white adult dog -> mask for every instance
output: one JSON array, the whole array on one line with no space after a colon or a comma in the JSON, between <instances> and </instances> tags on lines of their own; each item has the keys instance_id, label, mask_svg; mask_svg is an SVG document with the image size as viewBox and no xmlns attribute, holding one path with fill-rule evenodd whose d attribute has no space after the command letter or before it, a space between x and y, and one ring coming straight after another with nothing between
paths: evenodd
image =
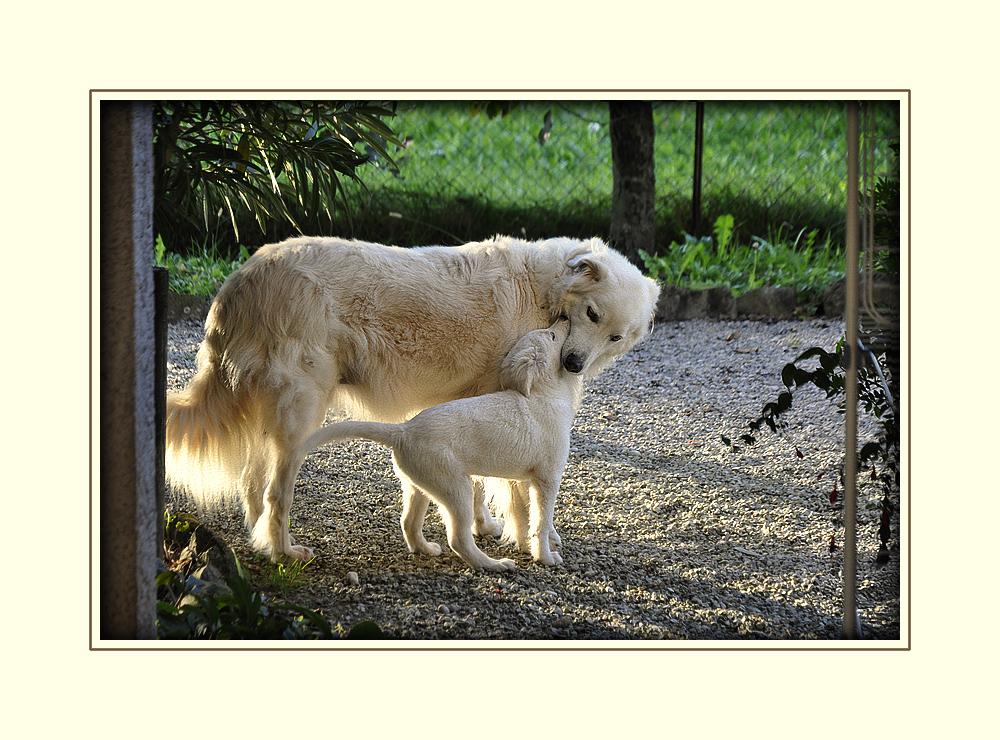
<instances>
[{"instance_id":1,"label":"white adult dog","mask_svg":"<svg viewBox=\"0 0 1000 740\"><path fill-rule=\"evenodd\" d=\"M433 404L498 391L500 362L519 337L568 317L570 329L561 351L561 364L568 372L591 377L635 344L648 330L659 287L622 256L597 239L583 241L563 238L531 242L500 237L459 247L400 248L340 239L302 237L263 247L227 279L210 309L194 378L183 392L167 396L167 475L171 485L192 495L201 508L210 508L228 495L240 494L253 545L276 561L313 558L312 549L292 542L288 527L301 444L323 423L327 410L334 408L361 419L400 423ZM493 533L494 523L483 506L476 516L475 533ZM526 491L513 485L514 506L527 510ZM525 531L517 531L516 540L522 550L531 551Z\"/></svg>"},{"instance_id":2,"label":"white adult dog","mask_svg":"<svg viewBox=\"0 0 1000 740\"><path fill-rule=\"evenodd\" d=\"M556 538L553 520L556 497L569 454L571 425L582 395L582 377L560 367L560 350L569 333L569 321L561 320L548 329L529 332L516 343L500 365L500 392L451 401L426 409L402 424L350 421L331 424L314 433L299 449L303 457L322 444L364 437L392 448L394 468L405 492L401 527L409 550L433 556L441 554L441 546L426 540L422 528L429 500L436 502L444 515L449 546L472 568L491 570L513 569L513 559L494 560L477 547L472 532L476 497L472 475L520 481L529 485L530 503L528 530L533 559L548 566L562 562L561 556L550 548L550 537Z\"/></svg>"}]
</instances>

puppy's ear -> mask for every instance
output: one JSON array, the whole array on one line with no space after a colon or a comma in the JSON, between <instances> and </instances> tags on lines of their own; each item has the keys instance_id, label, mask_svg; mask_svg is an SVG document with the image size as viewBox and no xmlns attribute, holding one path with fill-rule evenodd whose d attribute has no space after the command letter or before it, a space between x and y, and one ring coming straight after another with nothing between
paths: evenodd
<instances>
[{"instance_id":1,"label":"puppy's ear","mask_svg":"<svg viewBox=\"0 0 1000 740\"><path fill-rule=\"evenodd\" d=\"M532 344L521 348L515 347L505 358L501 364L500 375L501 387L505 389L513 389L525 396L529 396L532 387L540 376L546 371L547 354Z\"/></svg>"},{"instance_id":2,"label":"puppy's ear","mask_svg":"<svg viewBox=\"0 0 1000 740\"><path fill-rule=\"evenodd\" d=\"M578 282L586 282L595 283L601 281L606 276L606 271L603 265L592 254L587 253L577 256L569 260L567 265L574 274Z\"/></svg>"}]
</instances>

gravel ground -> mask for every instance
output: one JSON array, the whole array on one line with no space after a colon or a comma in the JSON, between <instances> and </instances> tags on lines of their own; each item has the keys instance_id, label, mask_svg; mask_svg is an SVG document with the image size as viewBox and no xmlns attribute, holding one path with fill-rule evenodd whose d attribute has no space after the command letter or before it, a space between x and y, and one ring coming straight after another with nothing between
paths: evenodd
<instances>
[{"instance_id":1,"label":"gravel ground","mask_svg":"<svg viewBox=\"0 0 1000 740\"><path fill-rule=\"evenodd\" d=\"M781 389L780 368L809 346L832 348L845 331L841 321L691 321L658 325L649 337L590 384L575 423L571 453L554 518L562 541L563 565L549 568L489 539L479 543L491 557L513 557L518 568L503 574L473 572L447 548L443 523L433 506L424 525L428 538L445 546L440 558L409 555L399 530L400 497L388 450L369 442L352 442L319 450L307 459L298 479L291 523L293 536L316 551L304 584L285 598L321 611L332 623L346 626L372 619L391 637L426 640L824 640L841 638L843 519L828 495L840 473L844 428L835 404L814 388L798 389L785 436L766 435L750 450L735 455L719 442L721 433L735 439ZM879 493L863 488L858 502L858 605L865 639L900 640L899 522L894 516L891 564L876 570ZM169 388L181 388L193 374L195 352L203 336L201 325L183 321L169 328ZM245 562L251 557L240 515L233 513L207 519ZM861 419L861 439L873 437L875 426Z\"/></svg>"}]
</instances>

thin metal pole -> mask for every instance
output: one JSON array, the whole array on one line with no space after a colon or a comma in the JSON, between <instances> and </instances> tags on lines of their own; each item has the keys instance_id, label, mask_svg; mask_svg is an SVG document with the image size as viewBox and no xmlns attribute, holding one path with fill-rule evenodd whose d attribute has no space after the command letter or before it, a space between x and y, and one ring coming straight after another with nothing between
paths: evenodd
<instances>
[{"instance_id":1,"label":"thin metal pole","mask_svg":"<svg viewBox=\"0 0 1000 740\"><path fill-rule=\"evenodd\" d=\"M859 288L859 242L860 232L859 209L859 104L855 100L847 103L847 146L846 271L845 279L846 353L847 363L845 384L846 388L844 497L844 513L845 535L844 539L843 636L850 640L862 636L857 609L856 504L858 380Z\"/></svg>"},{"instance_id":2,"label":"thin metal pole","mask_svg":"<svg viewBox=\"0 0 1000 740\"><path fill-rule=\"evenodd\" d=\"M692 212L692 232L695 237L700 237L701 219L703 140L704 118L704 102L696 102L696 120L693 179Z\"/></svg>"}]
</instances>

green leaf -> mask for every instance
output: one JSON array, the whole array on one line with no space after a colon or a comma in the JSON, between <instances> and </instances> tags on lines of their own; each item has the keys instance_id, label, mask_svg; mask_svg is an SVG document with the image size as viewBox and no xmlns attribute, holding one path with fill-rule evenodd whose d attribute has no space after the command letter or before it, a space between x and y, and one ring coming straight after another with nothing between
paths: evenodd
<instances>
[{"instance_id":1,"label":"green leaf","mask_svg":"<svg viewBox=\"0 0 1000 740\"><path fill-rule=\"evenodd\" d=\"M796 373L798 372L798 368L794 364L790 363L784 366L781 372L781 377L783 385L788 388L791 388L795 382Z\"/></svg>"},{"instance_id":2,"label":"green leaf","mask_svg":"<svg viewBox=\"0 0 1000 740\"><path fill-rule=\"evenodd\" d=\"M355 625L347 634L347 639L362 639L366 640L381 639L385 639L383 632L377 624L369 620L363 620Z\"/></svg>"},{"instance_id":3,"label":"green leaf","mask_svg":"<svg viewBox=\"0 0 1000 740\"><path fill-rule=\"evenodd\" d=\"M787 392L779 394L777 404L777 413L783 413L792 407L792 394Z\"/></svg>"},{"instance_id":4,"label":"green leaf","mask_svg":"<svg viewBox=\"0 0 1000 740\"><path fill-rule=\"evenodd\" d=\"M735 222L734 217L730 214L726 214L718 217L714 225L713 230L715 235L718 254L722 255L726 252L733 233Z\"/></svg>"}]
</instances>

